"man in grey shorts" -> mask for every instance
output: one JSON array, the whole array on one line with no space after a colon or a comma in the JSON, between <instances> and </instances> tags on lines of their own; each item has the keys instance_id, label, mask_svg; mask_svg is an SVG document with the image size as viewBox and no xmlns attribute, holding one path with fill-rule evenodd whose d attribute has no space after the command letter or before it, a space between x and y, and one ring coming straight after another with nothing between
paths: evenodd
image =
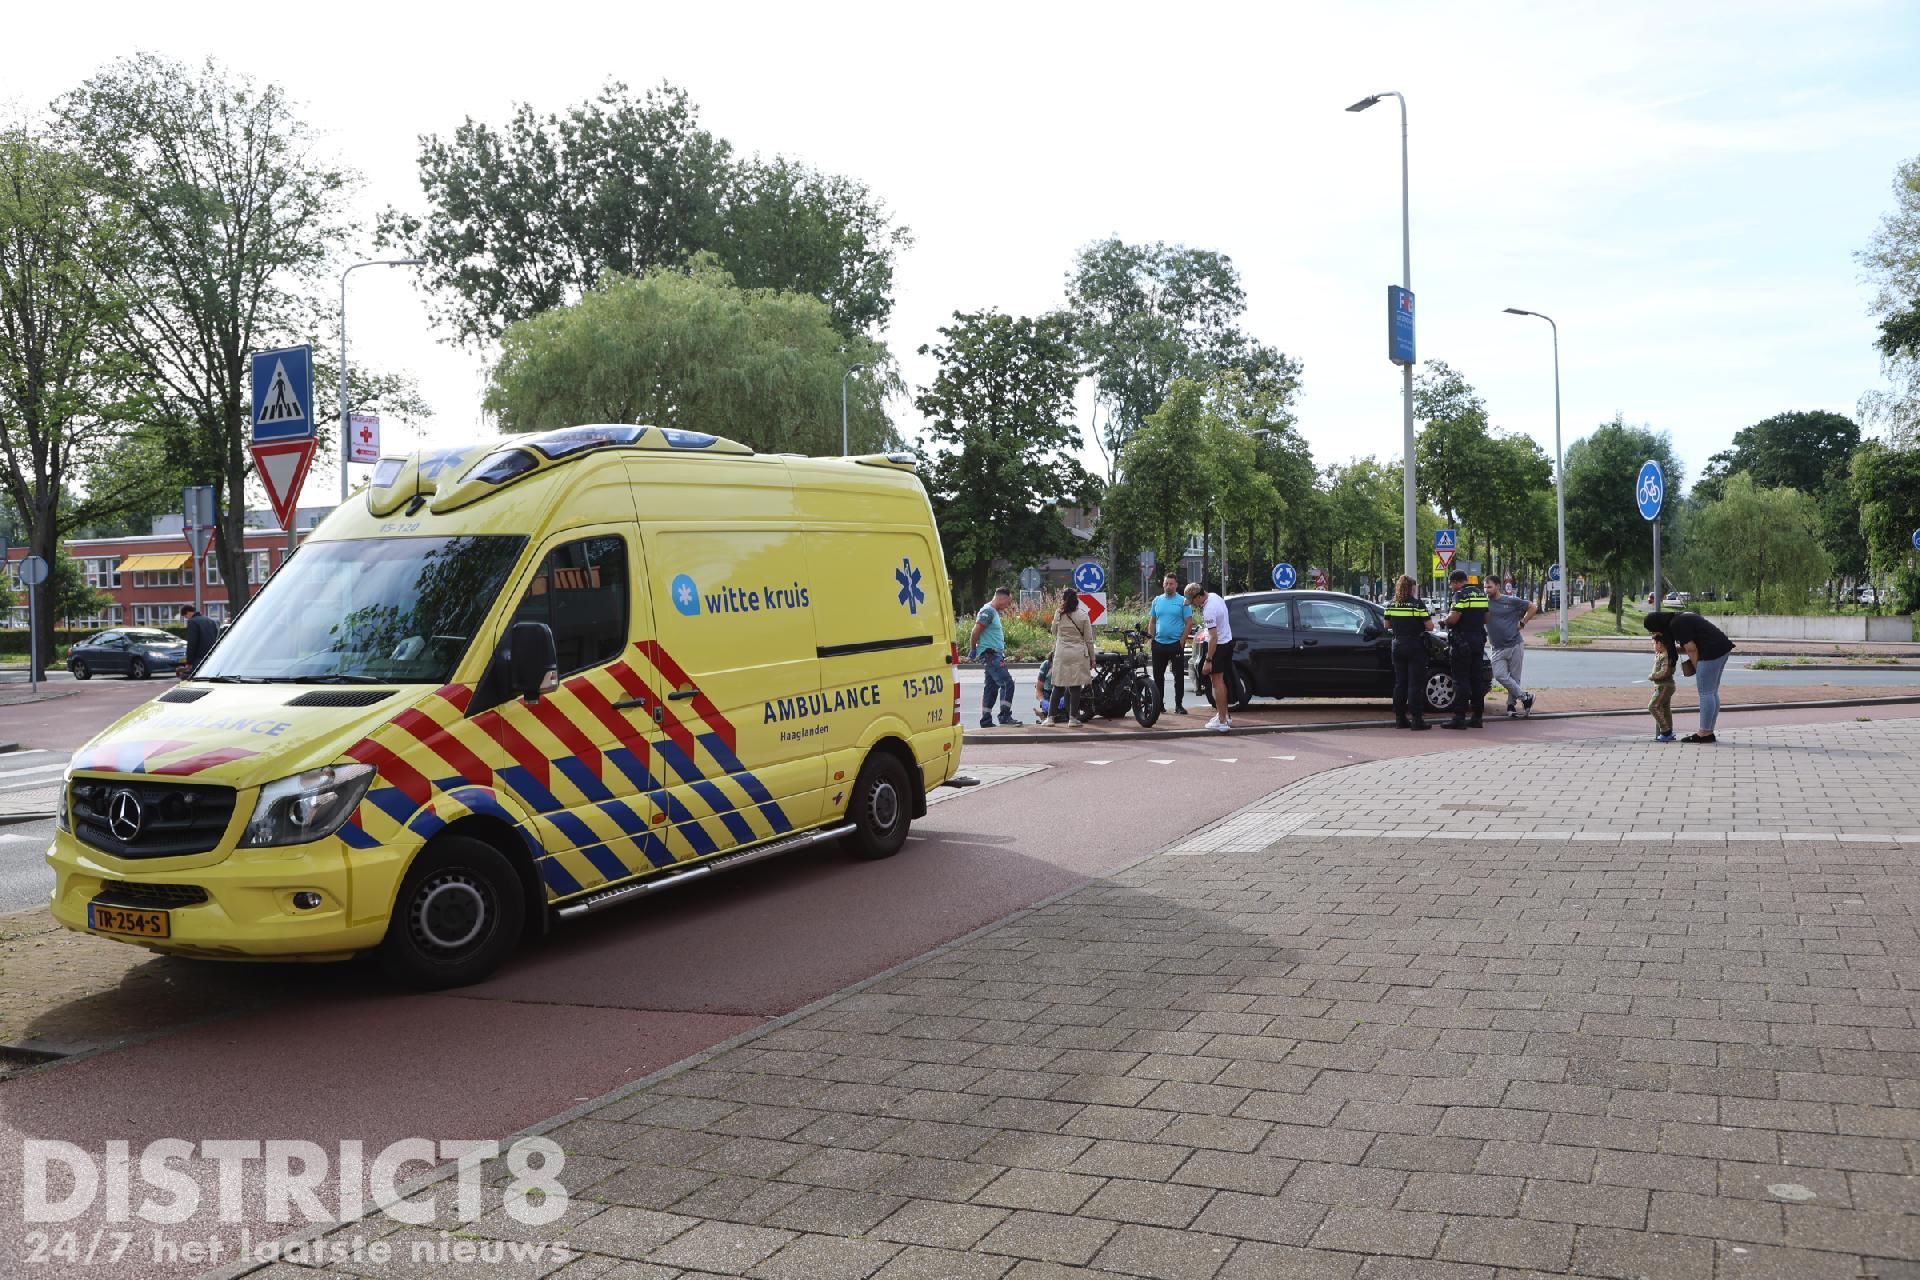
<instances>
[{"instance_id":1,"label":"man in grey shorts","mask_svg":"<svg viewBox=\"0 0 1920 1280\"><path fill-rule=\"evenodd\" d=\"M1508 692L1507 713L1509 717L1530 713L1535 696L1526 691L1522 682L1524 651L1522 627L1538 614L1538 608L1530 601L1509 593L1511 583L1504 586L1496 576L1489 575L1485 586L1488 598L1487 627L1492 656L1492 676Z\"/></svg>"}]
</instances>

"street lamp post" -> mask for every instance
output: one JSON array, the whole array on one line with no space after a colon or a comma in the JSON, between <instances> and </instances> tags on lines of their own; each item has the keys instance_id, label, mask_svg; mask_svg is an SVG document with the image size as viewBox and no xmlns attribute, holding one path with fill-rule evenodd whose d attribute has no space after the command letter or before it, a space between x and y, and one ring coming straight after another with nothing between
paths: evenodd
<instances>
[{"instance_id":1,"label":"street lamp post","mask_svg":"<svg viewBox=\"0 0 1920 1280\"><path fill-rule=\"evenodd\" d=\"M1403 570L1407 576L1415 576L1417 568L1417 502L1413 396L1413 367L1411 363L1403 366ZM1405 97L1396 90L1370 95L1345 109L1350 112L1364 111L1389 96L1399 103L1402 141L1402 179L1403 289L1411 294L1410 239L1410 211L1407 110Z\"/></svg>"},{"instance_id":2,"label":"street lamp post","mask_svg":"<svg viewBox=\"0 0 1920 1280\"><path fill-rule=\"evenodd\" d=\"M424 260L416 257L398 259L360 261L345 267L340 276L339 351L339 370L338 397L340 436L340 497L343 505L349 495L349 469L351 454L351 440L348 397L346 308L347 278L355 270L369 266L420 266Z\"/></svg>"},{"instance_id":3,"label":"street lamp post","mask_svg":"<svg viewBox=\"0 0 1920 1280\"><path fill-rule=\"evenodd\" d=\"M842 396L842 457L850 456L848 428L848 382L852 375L865 369L864 364L856 363L849 366L843 375Z\"/></svg>"},{"instance_id":4,"label":"street lamp post","mask_svg":"<svg viewBox=\"0 0 1920 1280\"><path fill-rule=\"evenodd\" d=\"M1510 307L1505 309L1505 313L1544 319L1549 323L1552 333L1555 400L1555 454L1558 552L1561 577L1558 587L1561 645L1567 645L1569 636L1569 598L1572 581L1571 568L1567 558L1565 499L1566 481L1561 436L1561 397L1558 358L1557 325L1552 318L1541 313Z\"/></svg>"}]
</instances>

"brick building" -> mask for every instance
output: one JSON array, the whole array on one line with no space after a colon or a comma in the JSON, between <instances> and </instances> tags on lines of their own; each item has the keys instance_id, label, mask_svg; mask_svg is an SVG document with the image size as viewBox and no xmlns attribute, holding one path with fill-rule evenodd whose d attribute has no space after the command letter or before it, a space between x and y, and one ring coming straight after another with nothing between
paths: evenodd
<instances>
[{"instance_id":1,"label":"brick building","mask_svg":"<svg viewBox=\"0 0 1920 1280\"><path fill-rule=\"evenodd\" d=\"M85 630L124 625L143 626L178 625L180 608L194 603L196 568L182 529L181 515L157 516L150 535L66 540L66 551L81 565L88 584L114 600L112 604L91 616L57 620L55 625ZM287 558L287 535L275 522L270 512L248 512L245 542L248 558L249 595ZM201 589L203 607L217 622L224 623L229 616L228 593L210 548ZM21 546L8 551L5 573L17 603L7 612L6 626L23 628L28 624L25 594L19 579L19 565L28 552ZM304 535L332 510L331 506L299 509L295 524Z\"/></svg>"}]
</instances>

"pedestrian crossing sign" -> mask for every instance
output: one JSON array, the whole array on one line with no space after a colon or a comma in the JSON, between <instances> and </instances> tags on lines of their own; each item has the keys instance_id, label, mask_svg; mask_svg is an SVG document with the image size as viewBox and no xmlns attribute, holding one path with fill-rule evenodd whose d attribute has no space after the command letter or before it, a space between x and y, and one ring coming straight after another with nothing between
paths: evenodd
<instances>
[{"instance_id":1,"label":"pedestrian crossing sign","mask_svg":"<svg viewBox=\"0 0 1920 1280\"><path fill-rule=\"evenodd\" d=\"M1434 542L1434 548L1435 552L1453 551L1457 546L1456 530L1451 528L1443 528L1435 531Z\"/></svg>"},{"instance_id":2,"label":"pedestrian crossing sign","mask_svg":"<svg viewBox=\"0 0 1920 1280\"><path fill-rule=\"evenodd\" d=\"M252 426L252 443L308 439L314 435L312 361L310 345L251 354Z\"/></svg>"}]
</instances>

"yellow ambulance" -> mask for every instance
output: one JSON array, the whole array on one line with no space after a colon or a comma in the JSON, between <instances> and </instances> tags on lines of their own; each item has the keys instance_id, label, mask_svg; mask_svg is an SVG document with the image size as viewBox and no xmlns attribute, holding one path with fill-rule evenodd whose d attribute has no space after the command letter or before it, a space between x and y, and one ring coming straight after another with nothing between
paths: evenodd
<instances>
[{"instance_id":1,"label":"yellow ambulance","mask_svg":"<svg viewBox=\"0 0 1920 1280\"><path fill-rule=\"evenodd\" d=\"M428 988L473 982L497 967L521 937L564 919L826 839L873 859L899 851L930 790L955 779L962 745L951 600L930 504L906 454L825 460L765 455L718 436L644 426L584 426L381 460L368 486L326 519L244 610L190 678L121 720L74 755L49 860L57 876L52 912L64 926L169 952L215 958L337 959L376 949L395 977Z\"/></svg>"}]
</instances>

